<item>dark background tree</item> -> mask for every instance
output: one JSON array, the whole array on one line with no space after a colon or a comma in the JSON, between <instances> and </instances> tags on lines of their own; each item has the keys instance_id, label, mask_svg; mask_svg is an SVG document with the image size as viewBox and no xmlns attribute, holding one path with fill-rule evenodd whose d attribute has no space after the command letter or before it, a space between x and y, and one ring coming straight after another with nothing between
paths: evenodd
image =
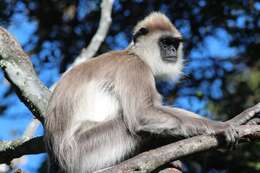
<instances>
[{"instance_id":1,"label":"dark background tree","mask_svg":"<svg viewBox=\"0 0 260 173\"><path fill-rule=\"evenodd\" d=\"M158 88L165 97L165 104L175 105L215 119L228 119L230 115L235 115L260 100L260 18L260 3L253 0L231 0L221 1L213 0L209 1L203 0L194 1L190 0L162 0L138 0L132 1L118 0L114 3L112 17L113 21L107 37L97 54L116 49L123 49L130 42L132 30L137 21L153 11L163 11L183 33L185 40L185 55L187 62L184 76L178 84L174 85L164 82L157 84ZM59 0L40 0L36 1L22 0L2 0L0 4L0 25L7 27L18 26L15 30L23 29L31 34L23 43L23 47L31 56L37 72L47 86L51 86L58 78L60 73L64 72L73 60L90 41L98 26L100 15L100 1L78 0L73 1ZM243 173L260 171L260 160L259 143L247 145L240 145L237 150L228 153L219 151L190 157L185 160L188 172L239 172ZM7 101L14 93L10 87L1 90L1 94L0 111L1 118L8 117L13 104L18 103Z\"/></svg>"}]
</instances>

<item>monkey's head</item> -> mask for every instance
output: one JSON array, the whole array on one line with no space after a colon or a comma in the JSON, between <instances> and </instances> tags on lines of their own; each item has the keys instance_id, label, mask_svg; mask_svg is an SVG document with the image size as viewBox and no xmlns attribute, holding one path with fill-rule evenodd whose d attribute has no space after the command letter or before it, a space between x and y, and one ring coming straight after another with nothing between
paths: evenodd
<instances>
[{"instance_id":1,"label":"monkey's head","mask_svg":"<svg viewBox=\"0 0 260 173\"><path fill-rule=\"evenodd\" d=\"M153 12L143 20L138 23L134 29L133 36L133 41L131 44L130 49L140 57L145 62L150 66L153 73L157 78L162 79L175 79L180 76L183 65L183 49L182 36L180 33L165 15L161 13L157 12Z\"/></svg>"}]
</instances>

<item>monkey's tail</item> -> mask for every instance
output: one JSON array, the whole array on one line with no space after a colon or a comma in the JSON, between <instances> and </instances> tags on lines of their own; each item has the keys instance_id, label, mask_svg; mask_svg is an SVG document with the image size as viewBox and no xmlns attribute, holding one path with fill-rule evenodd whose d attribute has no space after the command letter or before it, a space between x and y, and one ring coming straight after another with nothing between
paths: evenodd
<instances>
[{"instance_id":1,"label":"monkey's tail","mask_svg":"<svg viewBox=\"0 0 260 173\"><path fill-rule=\"evenodd\" d=\"M53 169L58 170L60 170L57 172L65 172L61 170L66 170L66 172L66 173L70 173L79 172L76 170L80 167L79 158L79 153L76 140L75 141L74 135L70 132L64 132L66 133L58 134L50 134L46 133L46 146L50 159L50 169L52 169L50 172L55 172Z\"/></svg>"}]
</instances>

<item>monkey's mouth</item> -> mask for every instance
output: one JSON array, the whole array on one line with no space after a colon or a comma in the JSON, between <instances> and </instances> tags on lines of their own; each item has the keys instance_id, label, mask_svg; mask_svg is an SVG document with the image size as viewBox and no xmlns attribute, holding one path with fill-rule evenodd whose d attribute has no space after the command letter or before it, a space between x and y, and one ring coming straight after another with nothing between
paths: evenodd
<instances>
[{"instance_id":1,"label":"monkey's mouth","mask_svg":"<svg viewBox=\"0 0 260 173\"><path fill-rule=\"evenodd\" d=\"M162 58L164 59L163 60L167 62L173 63L177 61L177 56L166 56Z\"/></svg>"}]
</instances>

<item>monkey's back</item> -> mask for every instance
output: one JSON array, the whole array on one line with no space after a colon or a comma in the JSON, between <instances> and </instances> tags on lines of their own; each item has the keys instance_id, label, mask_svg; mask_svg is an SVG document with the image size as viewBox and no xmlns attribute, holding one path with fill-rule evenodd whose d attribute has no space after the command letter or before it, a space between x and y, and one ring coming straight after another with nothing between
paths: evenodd
<instances>
[{"instance_id":1,"label":"monkey's back","mask_svg":"<svg viewBox=\"0 0 260 173\"><path fill-rule=\"evenodd\" d=\"M110 166L128 157L130 153L134 153L133 150L136 150L136 138L132 137L124 123L122 115L122 109L113 85L115 80L119 80L117 74L120 74L120 70L128 70L121 68L132 63L139 63L140 59L126 51L121 51L117 52L111 52L108 54L104 54L89 61L79 65L66 72L56 86L50 101L47 112L46 125L46 139L49 144L49 153L54 153L53 158L60 161L58 164L71 172L88 172L105 167Z\"/></svg>"}]
</instances>

